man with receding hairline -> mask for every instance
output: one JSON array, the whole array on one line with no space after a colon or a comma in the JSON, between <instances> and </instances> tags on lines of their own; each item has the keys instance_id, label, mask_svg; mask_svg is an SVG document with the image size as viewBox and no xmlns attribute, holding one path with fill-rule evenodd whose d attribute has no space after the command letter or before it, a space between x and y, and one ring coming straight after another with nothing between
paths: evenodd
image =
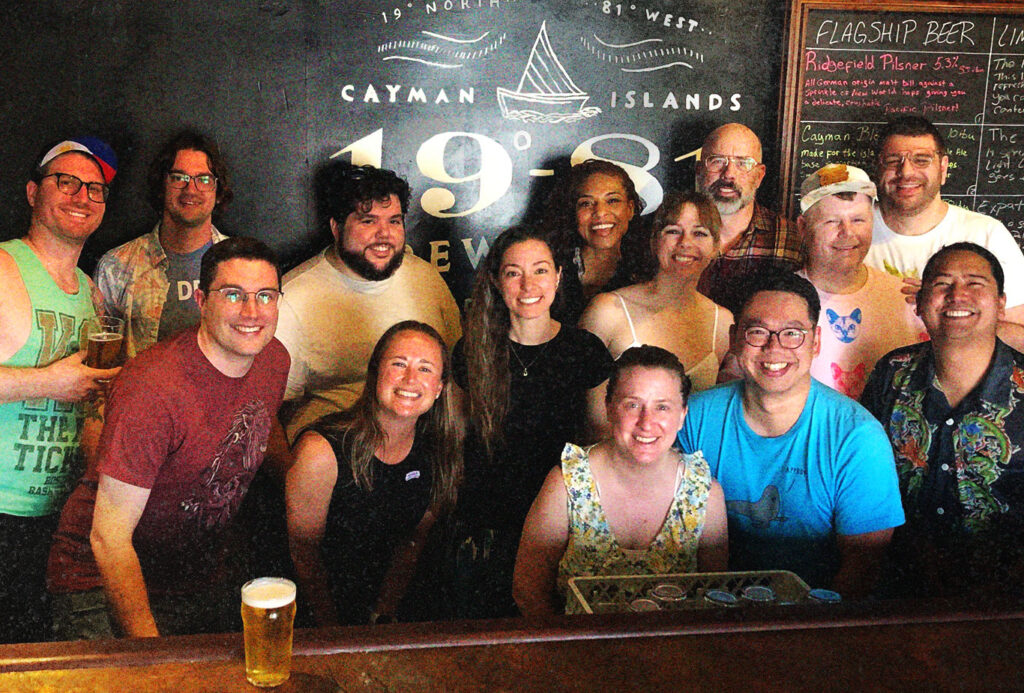
<instances>
[{"instance_id":1,"label":"man with receding hairline","mask_svg":"<svg viewBox=\"0 0 1024 693\"><path fill-rule=\"evenodd\" d=\"M720 256L712 261L702 274L697 288L712 300L736 313L744 279L767 270L795 271L802 265L803 256L798 235L786 219L756 202L756 193L767 171L762 159L761 142L753 131L740 123L728 123L711 132L704 142L696 168L696 189L710 196L716 205L722 218Z\"/></svg>"}]
</instances>

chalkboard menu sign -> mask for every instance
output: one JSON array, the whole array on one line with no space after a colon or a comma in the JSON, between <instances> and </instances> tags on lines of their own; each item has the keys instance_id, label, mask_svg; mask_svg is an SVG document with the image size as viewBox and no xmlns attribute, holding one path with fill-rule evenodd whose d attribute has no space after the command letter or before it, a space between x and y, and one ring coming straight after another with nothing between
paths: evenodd
<instances>
[{"instance_id":1,"label":"chalkboard menu sign","mask_svg":"<svg viewBox=\"0 0 1024 693\"><path fill-rule=\"evenodd\" d=\"M873 173L878 132L886 120L904 114L919 114L934 122L946 140L950 159L949 174L941 195L948 201L999 218L1020 243L1024 234L1024 3L854 2L795 0L791 10L786 91L783 118L783 160L789 163L781 185L789 213L796 209L800 181L825 163L853 163Z\"/></svg>"}]
</instances>

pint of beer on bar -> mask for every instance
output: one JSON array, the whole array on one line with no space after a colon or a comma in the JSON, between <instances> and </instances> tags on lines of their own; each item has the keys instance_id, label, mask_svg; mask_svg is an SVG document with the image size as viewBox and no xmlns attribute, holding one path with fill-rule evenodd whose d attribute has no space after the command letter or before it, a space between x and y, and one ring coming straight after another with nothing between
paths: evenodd
<instances>
[{"instance_id":1,"label":"pint of beer on bar","mask_svg":"<svg viewBox=\"0 0 1024 693\"><path fill-rule=\"evenodd\" d=\"M265 577L252 580L244 584L241 591L242 603L241 610L244 632L246 675L249 682L258 687L272 687L282 684L289 678L291 657L293 629L296 606L296 586L292 581L282 578Z\"/></svg>"}]
</instances>

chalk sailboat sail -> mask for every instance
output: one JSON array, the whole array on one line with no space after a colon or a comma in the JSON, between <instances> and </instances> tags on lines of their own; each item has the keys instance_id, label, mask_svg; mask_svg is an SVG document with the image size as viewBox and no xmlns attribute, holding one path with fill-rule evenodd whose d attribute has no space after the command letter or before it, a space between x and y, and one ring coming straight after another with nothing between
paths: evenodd
<instances>
[{"instance_id":1,"label":"chalk sailboat sail","mask_svg":"<svg viewBox=\"0 0 1024 693\"><path fill-rule=\"evenodd\" d=\"M518 86L514 91L500 87L496 88L497 98L504 118L532 121L557 122L580 119L600 113L599 108L584 108L590 96L578 87L560 63L552 48L544 21L539 31Z\"/></svg>"}]
</instances>

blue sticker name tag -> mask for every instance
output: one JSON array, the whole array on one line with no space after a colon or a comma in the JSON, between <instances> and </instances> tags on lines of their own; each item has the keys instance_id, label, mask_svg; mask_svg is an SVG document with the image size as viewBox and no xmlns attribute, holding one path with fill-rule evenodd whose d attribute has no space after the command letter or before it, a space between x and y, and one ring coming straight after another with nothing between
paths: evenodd
<instances>
[{"instance_id":1,"label":"blue sticker name tag","mask_svg":"<svg viewBox=\"0 0 1024 693\"><path fill-rule=\"evenodd\" d=\"M414 470L409 472L405 476L405 481L410 481L416 479L420 477L420 470Z\"/></svg>"}]
</instances>

